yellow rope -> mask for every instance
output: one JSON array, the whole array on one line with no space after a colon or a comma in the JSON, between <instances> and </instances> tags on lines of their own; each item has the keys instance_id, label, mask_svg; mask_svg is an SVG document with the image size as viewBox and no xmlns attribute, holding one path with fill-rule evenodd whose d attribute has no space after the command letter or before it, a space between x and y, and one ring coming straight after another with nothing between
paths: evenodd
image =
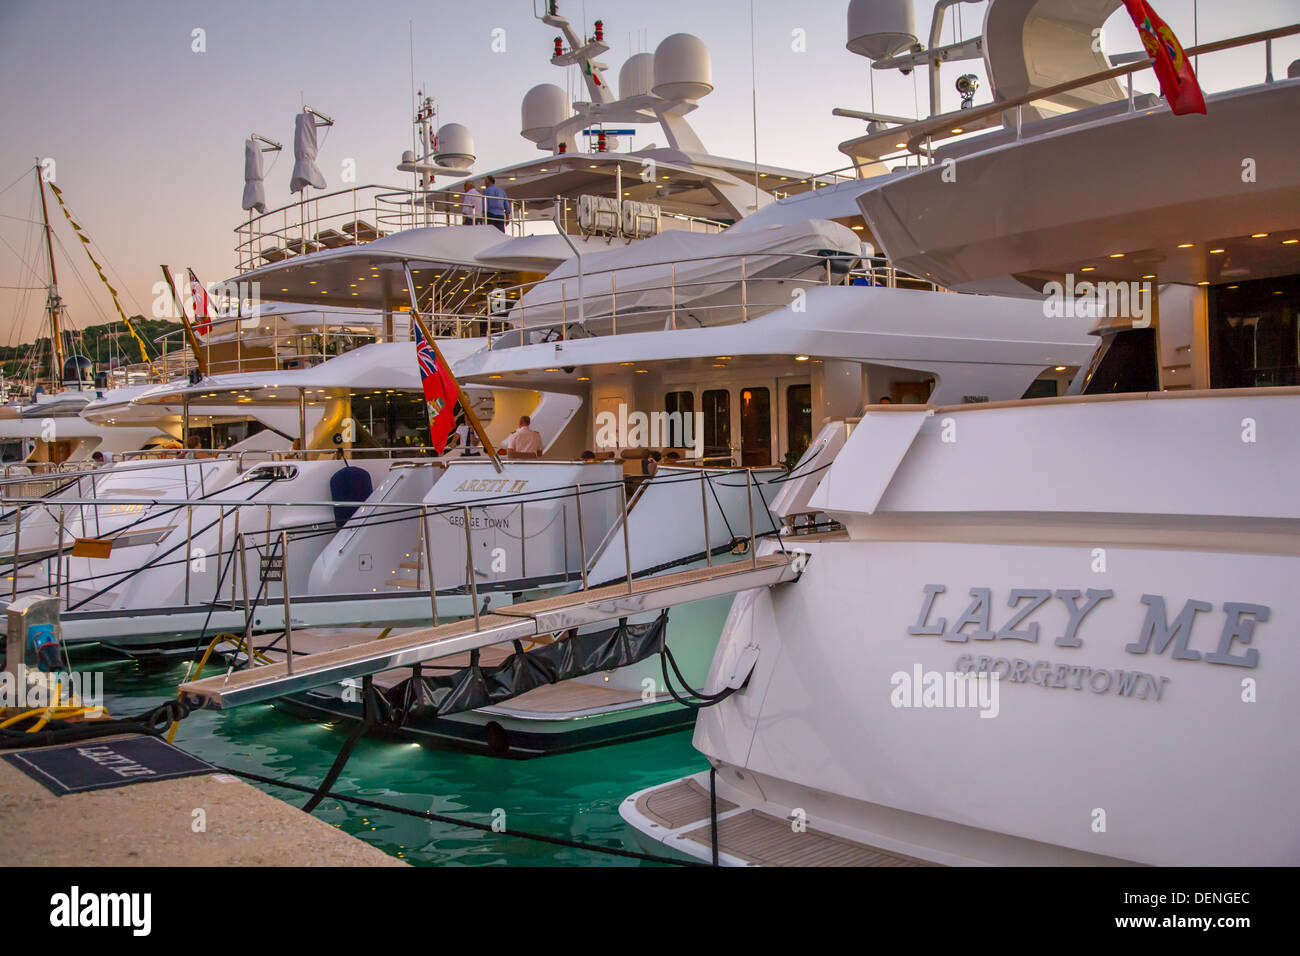
<instances>
[{"instance_id":1,"label":"yellow rope","mask_svg":"<svg viewBox=\"0 0 1300 956\"><path fill-rule=\"evenodd\" d=\"M250 649L241 636L229 632L225 632L213 638L196 666L187 668L187 673L181 684L187 683L201 672L208 662L218 644L228 642L234 644L236 652L242 650L246 653L250 653ZM254 661L265 664L271 662L269 657L255 649L251 649L251 655ZM173 721L166 737L167 742L172 743L179 726L179 721ZM181 691L178 685L177 697L179 701L181 695Z\"/></svg>"}]
</instances>

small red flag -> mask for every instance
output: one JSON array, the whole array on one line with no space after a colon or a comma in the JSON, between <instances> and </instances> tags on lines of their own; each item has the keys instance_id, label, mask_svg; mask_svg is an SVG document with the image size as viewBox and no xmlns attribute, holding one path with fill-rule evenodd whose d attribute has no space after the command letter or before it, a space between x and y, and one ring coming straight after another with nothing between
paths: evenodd
<instances>
[{"instance_id":1,"label":"small red flag","mask_svg":"<svg viewBox=\"0 0 1300 956\"><path fill-rule=\"evenodd\" d=\"M1153 60L1153 68L1163 94L1174 113L1180 115L1195 112L1206 114L1205 100L1190 62L1171 28L1156 14L1145 0L1123 0L1138 30L1147 53Z\"/></svg>"},{"instance_id":2,"label":"small red flag","mask_svg":"<svg viewBox=\"0 0 1300 956\"><path fill-rule=\"evenodd\" d=\"M438 455L444 454L448 438L455 428L455 408L459 395L458 385L438 352L425 338L417 323L415 329L416 354L428 412L431 442Z\"/></svg>"},{"instance_id":3,"label":"small red flag","mask_svg":"<svg viewBox=\"0 0 1300 956\"><path fill-rule=\"evenodd\" d=\"M194 307L195 327L198 334L205 335L211 331L212 325L211 321L214 310L205 287L198 280L192 268L188 270Z\"/></svg>"}]
</instances>

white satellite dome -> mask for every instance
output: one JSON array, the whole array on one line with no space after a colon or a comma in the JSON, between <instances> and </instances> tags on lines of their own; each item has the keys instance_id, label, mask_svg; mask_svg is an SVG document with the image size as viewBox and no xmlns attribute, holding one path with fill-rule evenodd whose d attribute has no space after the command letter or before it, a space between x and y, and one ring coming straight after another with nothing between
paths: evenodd
<instances>
[{"instance_id":1,"label":"white satellite dome","mask_svg":"<svg viewBox=\"0 0 1300 956\"><path fill-rule=\"evenodd\" d=\"M565 91L555 84L540 84L530 89L523 98L521 110L522 120L521 135L526 139L539 144L549 139L553 132L554 127L568 119L573 114Z\"/></svg>"},{"instance_id":2,"label":"white satellite dome","mask_svg":"<svg viewBox=\"0 0 1300 956\"><path fill-rule=\"evenodd\" d=\"M655 83L654 71L655 57L653 53L638 53L628 59L620 69L618 80L618 92L620 100L651 93Z\"/></svg>"},{"instance_id":3,"label":"white satellite dome","mask_svg":"<svg viewBox=\"0 0 1300 956\"><path fill-rule=\"evenodd\" d=\"M848 35L847 50L873 60L884 59L902 52L917 42L914 13L911 0L851 0L847 13Z\"/></svg>"},{"instance_id":4,"label":"white satellite dome","mask_svg":"<svg viewBox=\"0 0 1300 956\"><path fill-rule=\"evenodd\" d=\"M471 167L475 159L474 144L472 136L468 128L463 125L455 123L448 123L439 128L436 135L437 151L434 156L434 161L440 165L458 169L467 169Z\"/></svg>"},{"instance_id":5,"label":"white satellite dome","mask_svg":"<svg viewBox=\"0 0 1300 956\"><path fill-rule=\"evenodd\" d=\"M666 99L678 99L694 101L712 92L711 61L707 47L699 38L689 34L681 33L668 36L659 44L654 54L653 74L654 78L653 94Z\"/></svg>"}]
</instances>

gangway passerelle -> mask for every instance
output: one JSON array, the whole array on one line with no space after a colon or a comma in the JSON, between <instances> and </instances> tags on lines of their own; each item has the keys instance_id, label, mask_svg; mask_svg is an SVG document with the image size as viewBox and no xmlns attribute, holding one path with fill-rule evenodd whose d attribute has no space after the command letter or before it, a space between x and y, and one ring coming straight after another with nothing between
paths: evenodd
<instances>
[{"instance_id":1,"label":"gangway passerelle","mask_svg":"<svg viewBox=\"0 0 1300 956\"><path fill-rule=\"evenodd\" d=\"M796 580L805 556L784 551L752 558L591 588L505 606L486 614L285 661L182 684L179 695L192 708L222 709L262 702L359 677L516 640L525 640L678 605Z\"/></svg>"}]
</instances>

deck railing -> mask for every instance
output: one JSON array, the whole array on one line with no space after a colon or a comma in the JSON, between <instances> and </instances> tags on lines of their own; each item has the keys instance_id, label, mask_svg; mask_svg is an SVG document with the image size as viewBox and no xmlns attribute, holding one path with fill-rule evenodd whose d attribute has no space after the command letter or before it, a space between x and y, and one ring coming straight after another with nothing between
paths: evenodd
<instances>
[{"instance_id":1,"label":"deck railing","mask_svg":"<svg viewBox=\"0 0 1300 956\"><path fill-rule=\"evenodd\" d=\"M900 159L909 167L914 160L917 168L934 164L934 145L978 130L986 131L987 121L997 121L1003 130L1014 129L1016 141L1024 138L1026 121L1024 110L1033 104L1099 83L1122 78L1126 81L1126 112L1137 112L1134 76L1153 67L1150 57L1131 62L1004 100L894 125L896 118L842 110L838 113L865 119L877 118L892 125L874 137L900 139L905 145L881 154L878 159L862 154L857 155L854 163L813 177L814 182L848 173L860 178L871 163ZM1184 50L1185 56L1193 58L1254 45L1263 45L1263 83L1274 83L1273 43L1276 39L1300 35L1300 23L1201 44ZM1064 115L1081 123L1095 116L1092 109L1081 109ZM865 138L842 144L841 149L854 156L848 147L864 142Z\"/></svg>"},{"instance_id":2,"label":"deck railing","mask_svg":"<svg viewBox=\"0 0 1300 956\"><path fill-rule=\"evenodd\" d=\"M237 227L236 258L238 273L315 252L364 244L402 231L419 228L468 225L463 195L456 187L424 190L370 184L310 196L258 215L252 215ZM571 234L581 234L576 197L551 196L532 198L506 198L505 235L523 236L559 227ZM659 217L659 231L678 229L694 232L716 232L726 228L727 222L662 210Z\"/></svg>"}]
</instances>

